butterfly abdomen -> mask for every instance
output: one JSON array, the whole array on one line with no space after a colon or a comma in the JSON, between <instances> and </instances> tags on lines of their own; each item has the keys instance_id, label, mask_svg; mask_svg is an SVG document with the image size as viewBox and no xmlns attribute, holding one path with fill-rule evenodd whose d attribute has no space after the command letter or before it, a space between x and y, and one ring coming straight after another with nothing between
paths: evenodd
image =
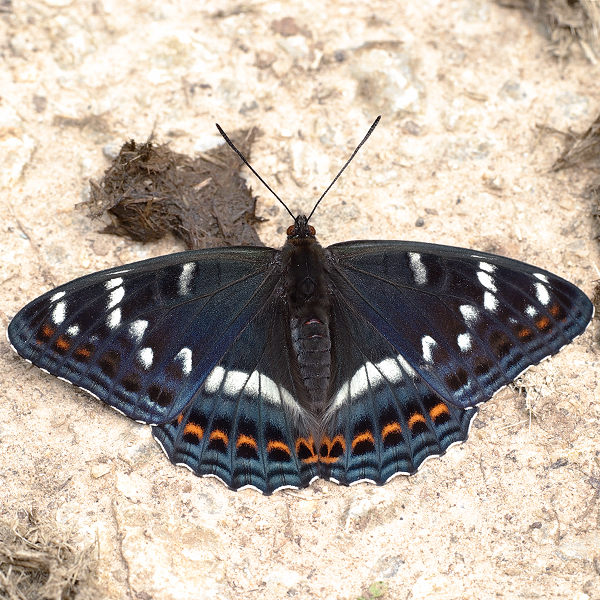
<instances>
[{"instance_id":1,"label":"butterfly abdomen","mask_svg":"<svg viewBox=\"0 0 600 600\"><path fill-rule=\"evenodd\" d=\"M309 405L306 409L315 416L322 415L326 409L327 392L329 385L331 365L331 344L329 324L330 318L330 304L324 269L324 250L312 236L289 239L283 249L282 257L284 270L286 274L285 288L289 303L291 341L298 365L300 377L309 397Z\"/></svg>"}]
</instances>

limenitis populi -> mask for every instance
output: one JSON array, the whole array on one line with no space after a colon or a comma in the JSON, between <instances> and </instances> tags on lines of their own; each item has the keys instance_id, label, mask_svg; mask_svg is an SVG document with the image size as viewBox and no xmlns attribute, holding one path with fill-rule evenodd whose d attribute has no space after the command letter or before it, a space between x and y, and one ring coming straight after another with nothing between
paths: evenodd
<instances>
[{"instance_id":1,"label":"limenitis populi","mask_svg":"<svg viewBox=\"0 0 600 600\"><path fill-rule=\"evenodd\" d=\"M451 445L466 440L475 409L530 366L557 352L584 331L594 312L590 301L576 286L540 268L483 252L432 244L400 241L352 241L321 247L309 222L312 215L295 217L282 250L260 247L231 247L182 252L88 275L43 294L20 311L8 326L9 341L20 355L42 369L85 390L130 418L152 425L154 436L172 462L186 466L197 475L217 477L234 490L250 486L268 494L281 488L303 488L320 476L345 485L366 481L382 484L398 474L413 474L427 457L443 455Z\"/></svg>"}]
</instances>

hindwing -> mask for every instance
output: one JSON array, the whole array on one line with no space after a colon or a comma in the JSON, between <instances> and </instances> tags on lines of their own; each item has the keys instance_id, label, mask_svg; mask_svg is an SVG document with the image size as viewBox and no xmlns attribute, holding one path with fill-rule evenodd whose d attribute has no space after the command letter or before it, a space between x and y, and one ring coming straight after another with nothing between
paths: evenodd
<instances>
[{"instance_id":1,"label":"hindwing","mask_svg":"<svg viewBox=\"0 0 600 600\"><path fill-rule=\"evenodd\" d=\"M267 494L284 487L306 487L319 473L318 459L307 416L297 400L303 392L298 388L297 367L290 342L288 308L281 295L275 294L243 331L197 391L186 409L173 422L154 427L154 435L173 462L185 465L198 475L214 475L233 488L254 487Z\"/></svg>"},{"instance_id":2,"label":"hindwing","mask_svg":"<svg viewBox=\"0 0 600 600\"><path fill-rule=\"evenodd\" d=\"M325 435L320 446L321 476L346 485L360 481L368 481L382 485L396 474L413 474L428 457L443 455L453 444L466 440L471 421L477 409L465 409L455 406L429 386L390 342L341 294L335 294L332 315L332 347L334 351L330 404L325 420Z\"/></svg>"}]
</instances>

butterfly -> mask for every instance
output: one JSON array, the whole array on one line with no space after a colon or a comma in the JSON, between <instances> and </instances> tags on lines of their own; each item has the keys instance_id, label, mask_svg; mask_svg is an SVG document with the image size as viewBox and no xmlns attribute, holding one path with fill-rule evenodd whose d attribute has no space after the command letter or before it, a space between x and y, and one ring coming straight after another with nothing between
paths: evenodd
<instances>
[{"instance_id":1,"label":"butterfly","mask_svg":"<svg viewBox=\"0 0 600 600\"><path fill-rule=\"evenodd\" d=\"M8 338L17 353L46 372L82 388L126 416L152 426L154 436L170 460L201 476L214 476L234 490L251 487L268 494L283 488L303 488L319 477L345 485L366 481L382 485L398 474L413 474L428 457L443 455L451 446L466 440L476 409L525 370L559 351L583 332L594 314L591 301L575 285L547 271L508 258L461 248L405 241L352 241L321 247L309 222L310 216L295 215L282 250L263 247L225 247L182 252L90 274L45 293L20 310L8 326ZM321 198L325 195L376 126L379 118Z\"/></svg>"}]
</instances>

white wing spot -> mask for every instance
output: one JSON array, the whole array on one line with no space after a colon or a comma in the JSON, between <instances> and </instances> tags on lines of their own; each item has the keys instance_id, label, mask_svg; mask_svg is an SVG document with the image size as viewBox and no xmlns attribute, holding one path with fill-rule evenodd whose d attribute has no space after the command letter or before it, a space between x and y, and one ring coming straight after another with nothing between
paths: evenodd
<instances>
[{"instance_id":1,"label":"white wing spot","mask_svg":"<svg viewBox=\"0 0 600 600\"><path fill-rule=\"evenodd\" d=\"M272 404L281 405L279 404L293 402L291 395L277 385L274 380L255 370L251 374L245 387L245 392L255 397L266 401Z\"/></svg>"},{"instance_id":2,"label":"white wing spot","mask_svg":"<svg viewBox=\"0 0 600 600\"><path fill-rule=\"evenodd\" d=\"M328 420L328 416L334 413L351 398L349 398L350 388L349 381L346 381L341 385L336 394L330 406L327 411L325 419Z\"/></svg>"},{"instance_id":3,"label":"white wing spot","mask_svg":"<svg viewBox=\"0 0 600 600\"><path fill-rule=\"evenodd\" d=\"M498 291L494 283L493 279L490 274L480 270L477 274L478 279L483 286L487 289L493 292Z\"/></svg>"},{"instance_id":4,"label":"white wing spot","mask_svg":"<svg viewBox=\"0 0 600 600\"><path fill-rule=\"evenodd\" d=\"M181 361L181 366L183 374L187 376L189 375L192 369L192 352L190 348L184 347L179 352L175 357L175 360Z\"/></svg>"},{"instance_id":5,"label":"white wing spot","mask_svg":"<svg viewBox=\"0 0 600 600\"><path fill-rule=\"evenodd\" d=\"M250 375L243 385L240 385L238 390L236 387L236 392L238 392L245 388L247 393L256 398L260 397L263 394L272 398L276 396L279 401L277 386L272 387L267 385L264 390L263 388L261 378L261 374L255 370ZM241 372L235 372L239 374L247 376L248 375Z\"/></svg>"},{"instance_id":6,"label":"white wing spot","mask_svg":"<svg viewBox=\"0 0 600 600\"><path fill-rule=\"evenodd\" d=\"M107 325L110 329L114 329L120 325L121 321L121 308L117 308L111 312L108 317L107 321Z\"/></svg>"},{"instance_id":7,"label":"white wing spot","mask_svg":"<svg viewBox=\"0 0 600 600\"><path fill-rule=\"evenodd\" d=\"M546 286L541 283L535 283L534 285L536 292L536 296L540 303L545 306L550 302L550 295Z\"/></svg>"},{"instance_id":8,"label":"white wing spot","mask_svg":"<svg viewBox=\"0 0 600 600\"><path fill-rule=\"evenodd\" d=\"M80 331L80 327L76 324L74 324L69 327L66 331L67 334L71 337L78 335Z\"/></svg>"},{"instance_id":9,"label":"white wing spot","mask_svg":"<svg viewBox=\"0 0 600 600\"><path fill-rule=\"evenodd\" d=\"M211 372L208 376L205 381L204 386L205 391L209 394L213 394L217 392L220 387L226 372L224 368L220 366L216 366Z\"/></svg>"},{"instance_id":10,"label":"white wing spot","mask_svg":"<svg viewBox=\"0 0 600 600\"><path fill-rule=\"evenodd\" d=\"M106 289L109 290L113 289L119 286L123 283L123 279L119 277L106 281L105 286Z\"/></svg>"},{"instance_id":11,"label":"white wing spot","mask_svg":"<svg viewBox=\"0 0 600 600\"><path fill-rule=\"evenodd\" d=\"M251 374L238 371L231 370L226 372L226 373L222 389L229 397L236 397L246 384Z\"/></svg>"},{"instance_id":12,"label":"white wing spot","mask_svg":"<svg viewBox=\"0 0 600 600\"><path fill-rule=\"evenodd\" d=\"M121 302L125 294L125 289L121 286L122 287L118 287L111 292L109 296L109 300L106 309L109 310L111 309Z\"/></svg>"},{"instance_id":13,"label":"white wing spot","mask_svg":"<svg viewBox=\"0 0 600 600\"><path fill-rule=\"evenodd\" d=\"M143 336L148 325L149 324L147 320L136 320L130 324L129 329L129 333L135 342L139 343L143 337Z\"/></svg>"},{"instance_id":14,"label":"white wing spot","mask_svg":"<svg viewBox=\"0 0 600 600\"><path fill-rule=\"evenodd\" d=\"M548 277L546 275L539 273L534 273L534 277L544 282L545 283L549 283Z\"/></svg>"},{"instance_id":15,"label":"white wing spot","mask_svg":"<svg viewBox=\"0 0 600 600\"><path fill-rule=\"evenodd\" d=\"M531 306L527 306L524 312L525 312L525 314L531 318L535 318L533 317L537 316L538 312L536 308L530 305Z\"/></svg>"},{"instance_id":16,"label":"white wing spot","mask_svg":"<svg viewBox=\"0 0 600 600\"><path fill-rule=\"evenodd\" d=\"M143 368L147 371L152 366L153 360L153 350L149 347L145 347L138 352L138 357Z\"/></svg>"},{"instance_id":17,"label":"white wing spot","mask_svg":"<svg viewBox=\"0 0 600 600\"><path fill-rule=\"evenodd\" d=\"M457 342L461 352L466 353L471 349L472 345L472 336L468 333L462 333L457 336Z\"/></svg>"},{"instance_id":18,"label":"white wing spot","mask_svg":"<svg viewBox=\"0 0 600 600\"><path fill-rule=\"evenodd\" d=\"M67 305L66 301L59 301L55 306L52 313L52 321L55 325L59 325L63 323L66 317L66 313Z\"/></svg>"},{"instance_id":19,"label":"white wing spot","mask_svg":"<svg viewBox=\"0 0 600 600\"><path fill-rule=\"evenodd\" d=\"M491 293L486 291L484 294L484 305L485 309L491 312L495 312L498 306L498 301L496 297Z\"/></svg>"},{"instance_id":20,"label":"white wing spot","mask_svg":"<svg viewBox=\"0 0 600 600\"><path fill-rule=\"evenodd\" d=\"M404 379L403 370L410 376L414 378L415 372L402 356L393 357L387 358L375 364L367 362L357 370L351 379L343 383L338 390L327 412L326 419L333 414L342 406L348 402L358 397L370 387L375 387L387 381L391 384L395 384Z\"/></svg>"},{"instance_id":21,"label":"white wing spot","mask_svg":"<svg viewBox=\"0 0 600 600\"><path fill-rule=\"evenodd\" d=\"M50 302L54 302L59 300L66 295L64 291L60 291L62 292L58 292L51 296L50 301Z\"/></svg>"},{"instance_id":22,"label":"white wing spot","mask_svg":"<svg viewBox=\"0 0 600 600\"><path fill-rule=\"evenodd\" d=\"M422 351L423 357L428 363L433 363L432 351L438 343L430 336L427 335L422 337Z\"/></svg>"},{"instance_id":23,"label":"white wing spot","mask_svg":"<svg viewBox=\"0 0 600 600\"><path fill-rule=\"evenodd\" d=\"M355 398L363 394L369 387L368 369L373 366L371 362L367 362L357 370L349 382L349 387L350 399Z\"/></svg>"},{"instance_id":24,"label":"white wing spot","mask_svg":"<svg viewBox=\"0 0 600 600\"><path fill-rule=\"evenodd\" d=\"M195 263L187 263L182 266L182 271L179 278L179 295L184 296L189 295L190 291L190 285L193 275L195 268Z\"/></svg>"},{"instance_id":25,"label":"white wing spot","mask_svg":"<svg viewBox=\"0 0 600 600\"><path fill-rule=\"evenodd\" d=\"M394 384L395 384L403 380L402 370L399 368L398 361L392 358L387 358L377 363L377 366L380 370L383 376L389 381Z\"/></svg>"},{"instance_id":26,"label":"white wing spot","mask_svg":"<svg viewBox=\"0 0 600 600\"><path fill-rule=\"evenodd\" d=\"M468 305L461 305L459 309L466 323L469 327L473 327L478 319L478 310L474 306Z\"/></svg>"},{"instance_id":27,"label":"white wing spot","mask_svg":"<svg viewBox=\"0 0 600 600\"><path fill-rule=\"evenodd\" d=\"M250 374L239 371L226 371L222 366L216 366L206 379L204 385L204 391L209 394L215 394L221 389L228 396L237 398L239 394L243 392L256 398L277 405L284 405L298 416L301 411L299 406L290 393L264 374L254 371Z\"/></svg>"},{"instance_id":28,"label":"white wing spot","mask_svg":"<svg viewBox=\"0 0 600 600\"><path fill-rule=\"evenodd\" d=\"M414 278L416 285L422 285L427 283L427 272L425 267L421 259L421 255L417 253L408 253L410 267L413 273Z\"/></svg>"},{"instance_id":29,"label":"white wing spot","mask_svg":"<svg viewBox=\"0 0 600 600\"><path fill-rule=\"evenodd\" d=\"M374 387L383 381L383 377L377 367L371 362L367 361L362 367L361 366L350 380L349 385L349 391L351 399L358 397L368 390L370 387Z\"/></svg>"},{"instance_id":30,"label":"white wing spot","mask_svg":"<svg viewBox=\"0 0 600 600\"><path fill-rule=\"evenodd\" d=\"M493 273L496 269L496 267L495 266L485 262L480 262L479 265L480 269L489 273Z\"/></svg>"},{"instance_id":31,"label":"white wing spot","mask_svg":"<svg viewBox=\"0 0 600 600\"><path fill-rule=\"evenodd\" d=\"M400 364L401 368L405 371L408 376L414 379L416 377L416 373L412 366L406 360L402 355L398 355L396 358L397 362Z\"/></svg>"}]
</instances>

